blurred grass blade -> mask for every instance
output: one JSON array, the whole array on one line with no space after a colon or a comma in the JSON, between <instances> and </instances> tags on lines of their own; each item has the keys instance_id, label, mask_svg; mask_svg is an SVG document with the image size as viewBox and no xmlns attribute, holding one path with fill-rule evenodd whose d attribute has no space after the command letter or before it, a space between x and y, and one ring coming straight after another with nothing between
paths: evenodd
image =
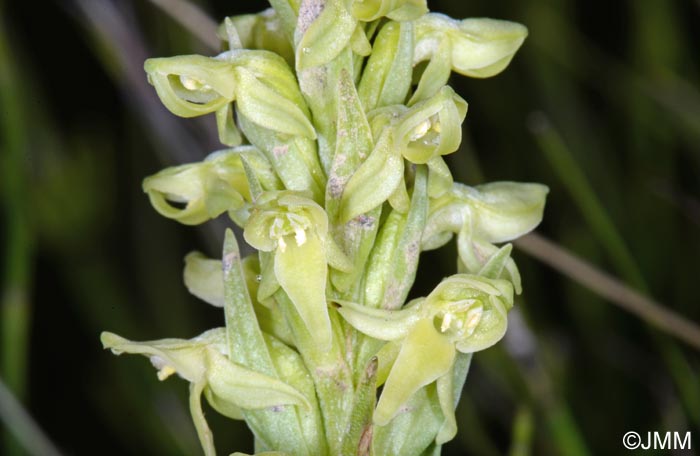
<instances>
[{"instance_id":1,"label":"blurred grass blade","mask_svg":"<svg viewBox=\"0 0 700 456\"><path fill-rule=\"evenodd\" d=\"M543 113L533 113L530 119L530 127L541 148L564 184L568 189L598 241L604 246L623 278L639 290L648 294L648 288L634 259L603 205L581 169L576 162L563 139L550 123ZM680 349L672 342L655 333L650 334L670 371L684 405L696 425L700 425L700 389L688 386L688 379L697 377L694 369L689 365ZM676 334L680 329L683 339L696 348L700 347L695 330L684 320L670 317L662 313L661 317L671 334ZM660 315L657 306L657 311L654 316L658 319ZM642 306L648 313L649 306Z\"/></svg>"},{"instance_id":2,"label":"blurred grass blade","mask_svg":"<svg viewBox=\"0 0 700 456\"><path fill-rule=\"evenodd\" d=\"M43 432L25 409L8 388L0 377L0 421L4 422L5 426L12 432L28 454L35 456L60 456L61 454L55 446Z\"/></svg>"},{"instance_id":3,"label":"blurred grass blade","mask_svg":"<svg viewBox=\"0 0 700 456\"><path fill-rule=\"evenodd\" d=\"M531 408L527 405L521 405L514 419L512 434L512 439L509 456L529 456L532 452L532 442L534 431L534 417Z\"/></svg>"},{"instance_id":4,"label":"blurred grass blade","mask_svg":"<svg viewBox=\"0 0 700 456\"><path fill-rule=\"evenodd\" d=\"M28 162L28 116L22 97L32 92L22 84L27 79L20 76L19 69L14 66L17 60L9 46L9 34L5 27L2 10L0 4L0 139L0 148L4 151L0 157L0 200L6 221L3 261L2 293L0 297L0 374L7 379L8 387L20 398L26 397L28 348L31 313L29 293L31 280L32 246L33 233L30 224L27 200L29 196ZM8 440L6 448L7 454L18 454L13 442Z\"/></svg>"},{"instance_id":5,"label":"blurred grass blade","mask_svg":"<svg viewBox=\"0 0 700 456\"><path fill-rule=\"evenodd\" d=\"M604 207L562 138L550 123L544 113L538 112L532 114L530 118L530 128L541 148L563 184L568 190L589 225L610 255L611 259L624 277L636 287L641 290L646 291L645 283L641 273L621 236L608 216Z\"/></svg>"}]
</instances>

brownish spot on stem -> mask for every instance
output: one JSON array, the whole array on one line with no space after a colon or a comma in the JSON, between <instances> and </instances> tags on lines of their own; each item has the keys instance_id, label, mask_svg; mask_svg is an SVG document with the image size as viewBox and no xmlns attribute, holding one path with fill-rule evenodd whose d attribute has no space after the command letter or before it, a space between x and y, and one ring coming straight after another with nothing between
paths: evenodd
<instances>
[{"instance_id":1,"label":"brownish spot on stem","mask_svg":"<svg viewBox=\"0 0 700 456\"><path fill-rule=\"evenodd\" d=\"M370 452L373 435L373 425L369 424L364 427L362 432L358 446L358 456L369 456Z\"/></svg>"}]
</instances>

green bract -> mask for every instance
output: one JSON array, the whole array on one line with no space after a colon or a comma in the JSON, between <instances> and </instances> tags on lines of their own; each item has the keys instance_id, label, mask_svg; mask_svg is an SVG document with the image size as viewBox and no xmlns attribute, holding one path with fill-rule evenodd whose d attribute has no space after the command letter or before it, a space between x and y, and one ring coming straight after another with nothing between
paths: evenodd
<instances>
[{"instance_id":1,"label":"green bract","mask_svg":"<svg viewBox=\"0 0 700 456\"><path fill-rule=\"evenodd\" d=\"M232 148L217 152L200 162L168 168L144 180L143 187L157 212L187 225L201 224L226 212L255 252L242 257L234 231L226 230L222 252L213 259L195 251L185 257L184 282L190 293L222 310L225 325L190 340L174 339L135 343L103 332L103 344L117 353L139 353L150 357L163 379L175 372L190 382L190 408L205 454L214 455L213 438L202 413L200 398L202 392L216 411L230 418L245 420L255 437L255 454L316 456L355 455L400 456L439 455L441 445L458 431L454 412L473 354L498 342L506 333L508 312L522 287L511 244L496 246L532 231L542 219L547 187L537 184L498 182L471 187L454 181L444 156L459 150L468 103L446 84L452 71L475 78L491 77L506 68L528 33L523 25L489 19L456 20L428 11L425 0L271 0L273 8L259 13L227 18L217 31L224 49L214 57L194 55L149 59L144 67L164 106L178 116L191 117L214 113L220 142ZM445 279L426 297L407 302L422 252L444 246L457 234L457 274Z\"/></svg>"}]
</instances>

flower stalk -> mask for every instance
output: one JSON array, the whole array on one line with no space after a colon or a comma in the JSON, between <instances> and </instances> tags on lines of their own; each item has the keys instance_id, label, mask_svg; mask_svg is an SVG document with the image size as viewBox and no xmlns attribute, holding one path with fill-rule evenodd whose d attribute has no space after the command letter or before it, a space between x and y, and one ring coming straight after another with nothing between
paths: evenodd
<instances>
[{"instance_id":1,"label":"flower stalk","mask_svg":"<svg viewBox=\"0 0 700 456\"><path fill-rule=\"evenodd\" d=\"M144 69L166 108L182 118L213 114L224 148L201 162L169 168L145 179L143 187L158 213L190 226L227 214L256 253L242 259L236 235L227 229L220 259L192 253L185 258L184 281L190 293L223 310L225 325L193 338L134 342L105 331L102 344L114 352L148 355L162 381L175 373L190 383L191 414L206 456L217 453L201 407L202 394L219 414L245 421L255 436L256 454L325 455L433 455L459 431L454 413L474 353L496 344L507 330L507 313L522 285L509 245L496 246L529 232L541 221L547 188L541 185L503 182L471 187L454 181L443 157L458 150L468 104L446 84L451 71L477 78L493 76L506 67L528 33L522 25L488 19L455 20L429 11L424 0L272 0L272 8L258 14L227 18L218 30L223 52L216 56L180 56L147 60ZM456 234L459 259L456 274L445 279L427 296L407 302L422 251L442 247Z\"/></svg>"}]
</instances>

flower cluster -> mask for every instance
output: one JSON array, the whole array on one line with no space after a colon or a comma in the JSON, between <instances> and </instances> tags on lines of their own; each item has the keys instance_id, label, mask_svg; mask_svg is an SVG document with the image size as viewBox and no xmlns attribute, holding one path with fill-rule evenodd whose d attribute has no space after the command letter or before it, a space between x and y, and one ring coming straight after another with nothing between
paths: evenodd
<instances>
[{"instance_id":1,"label":"flower cluster","mask_svg":"<svg viewBox=\"0 0 700 456\"><path fill-rule=\"evenodd\" d=\"M547 189L543 185L501 182L471 187L455 182L443 157L458 150L468 104L446 84L451 72L477 78L494 76L506 67L528 33L522 25L489 19L455 20L429 11L424 0L274 0L272 10L226 19L219 29L223 52L213 57L195 55L148 59L144 70L166 108L182 118L214 114L220 141L227 147L199 162L168 168L144 180L143 188L158 213L184 224L195 225L226 214L255 253L242 259L234 231L228 230L220 259L194 252L185 257L184 282L190 293L223 310L225 325L194 338L133 342L105 331L102 344L114 352L148 355L162 381L175 372L190 383L190 408L205 454L216 454L200 403L202 393L217 412L234 419L244 419L254 433L257 454L327 455L342 454L411 455L434 453L458 431L454 410L473 353L499 342L507 329L507 314L521 290L520 276L511 255L511 245L497 246L533 230L541 220ZM458 273L443 280L428 296L405 302L414 281L421 251L442 247L457 234Z\"/></svg>"}]
</instances>

